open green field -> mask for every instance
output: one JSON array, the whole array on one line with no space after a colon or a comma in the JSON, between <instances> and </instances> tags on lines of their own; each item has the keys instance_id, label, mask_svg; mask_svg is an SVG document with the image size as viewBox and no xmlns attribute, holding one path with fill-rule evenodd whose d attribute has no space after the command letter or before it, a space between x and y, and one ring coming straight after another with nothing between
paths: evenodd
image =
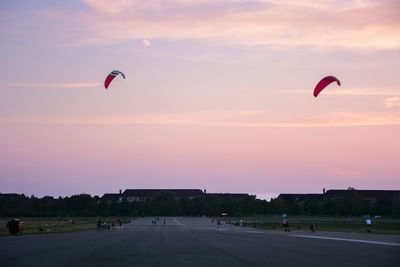
<instances>
[{"instance_id":1,"label":"open green field","mask_svg":"<svg viewBox=\"0 0 400 267\"><path fill-rule=\"evenodd\" d=\"M302 217L289 217L289 227L291 231L301 230L310 231L310 225L314 222L316 231L341 232L363 233L367 233L366 228L365 219L352 217L353 218L341 217L323 217L306 216ZM269 217L262 217L244 218L242 219L245 227L251 227L260 229L277 230L283 231L282 221L282 217L274 216ZM371 229L373 234L377 234L400 235L400 219L384 218L379 218L377 219L372 219L372 225ZM235 225L239 225L240 218L224 218L222 219Z\"/></svg>"},{"instance_id":2,"label":"open green field","mask_svg":"<svg viewBox=\"0 0 400 267\"><path fill-rule=\"evenodd\" d=\"M98 217L72 217L70 218L20 218L23 222L23 234L39 234L58 233L78 231L87 230L96 230ZM0 219L0 236L6 236L10 235L6 226L7 222L11 219ZM117 227L117 218L102 218L102 222L108 222L110 225L112 220L114 220ZM120 218L123 223L127 222L127 218Z\"/></svg>"}]
</instances>

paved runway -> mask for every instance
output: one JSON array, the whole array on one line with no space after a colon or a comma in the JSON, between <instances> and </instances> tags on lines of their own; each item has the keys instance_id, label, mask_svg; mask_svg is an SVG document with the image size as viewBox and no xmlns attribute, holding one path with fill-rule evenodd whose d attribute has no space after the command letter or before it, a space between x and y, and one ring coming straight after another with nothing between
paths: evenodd
<instances>
[{"instance_id":1,"label":"paved runway","mask_svg":"<svg viewBox=\"0 0 400 267\"><path fill-rule=\"evenodd\" d=\"M314 233L303 231L294 231L287 233L280 231L272 231L243 228L225 224L219 226L207 218L167 218L165 227L162 223L162 217L156 226L150 222L155 218L140 218L114 231L91 231L60 234L35 235L0 237L0 266L340 266L400 266L400 237L375 235L342 233Z\"/></svg>"}]
</instances>

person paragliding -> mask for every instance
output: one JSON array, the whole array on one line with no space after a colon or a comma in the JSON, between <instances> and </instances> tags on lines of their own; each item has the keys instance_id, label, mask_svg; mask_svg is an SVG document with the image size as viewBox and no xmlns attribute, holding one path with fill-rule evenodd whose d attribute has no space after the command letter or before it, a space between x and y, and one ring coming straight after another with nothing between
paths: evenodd
<instances>
[{"instance_id":1,"label":"person paragliding","mask_svg":"<svg viewBox=\"0 0 400 267\"><path fill-rule=\"evenodd\" d=\"M116 70L115 70L111 72L107 77L104 83L105 89L109 89L108 88L110 84L113 80L114 78L120 74L121 74L121 75L125 80L125 74L123 72Z\"/></svg>"},{"instance_id":2,"label":"person paragliding","mask_svg":"<svg viewBox=\"0 0 400 267\"><path fill-rule=\"evenodd\" d=\"M332 76L327 76L320 80L318 84L316 86L313 93L314 97L317 97L322 90L326 87L333 82L336 82L340 87L341 85L341 83L336 77Z\"/></svg>"}]
</instances>

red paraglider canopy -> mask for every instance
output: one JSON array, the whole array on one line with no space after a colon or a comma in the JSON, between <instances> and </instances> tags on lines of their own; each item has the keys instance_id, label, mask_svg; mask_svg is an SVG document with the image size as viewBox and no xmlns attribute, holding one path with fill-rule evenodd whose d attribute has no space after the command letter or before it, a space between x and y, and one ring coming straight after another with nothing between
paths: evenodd
<instances>
[{"instance_id":1,"label":"red paraglider canopy","mask_svg":"<svg viewBox=\"0 0 400 267\"><path fill-rule=\"evenodd\" d=\"M340 86L341 84L339 80L336 77L332 76L327 76L320 80L320 81L316 86L313 93L314 97L317 97L322 90L331 83L334 82L335 82Z\"/></svg>"},{"instance_id":2,"label":"red paraglider canopy","mask_svg":"<svg viewBox=\"0 0 400 267\"><path fill-rule=\"evenodd\" d=\"M121 74L124 79L125 79L125 74L117 70L115 70L111 72L107 77L104 83L105 88L107 89L112 80L119 74Z\"/></svg>"}]
</instances>

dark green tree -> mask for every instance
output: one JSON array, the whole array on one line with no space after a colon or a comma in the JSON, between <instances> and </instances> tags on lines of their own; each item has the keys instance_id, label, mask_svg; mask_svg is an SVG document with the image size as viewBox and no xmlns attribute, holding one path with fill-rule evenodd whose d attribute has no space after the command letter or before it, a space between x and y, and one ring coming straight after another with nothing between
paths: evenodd
<instances>
[{"instance_id":1,"label":"dark green tree","mask_svg":"<svg viewBox=\"0 0 400 267\"><path fill-rule=\"evenodd\" d=\"M168 192L159 192L152 197L149 202L151 211L150 213L151 215L168 216L173 216L177 215L178 211L178 202L176 197L174 193Z\"/></svg>"}]
</instances>

